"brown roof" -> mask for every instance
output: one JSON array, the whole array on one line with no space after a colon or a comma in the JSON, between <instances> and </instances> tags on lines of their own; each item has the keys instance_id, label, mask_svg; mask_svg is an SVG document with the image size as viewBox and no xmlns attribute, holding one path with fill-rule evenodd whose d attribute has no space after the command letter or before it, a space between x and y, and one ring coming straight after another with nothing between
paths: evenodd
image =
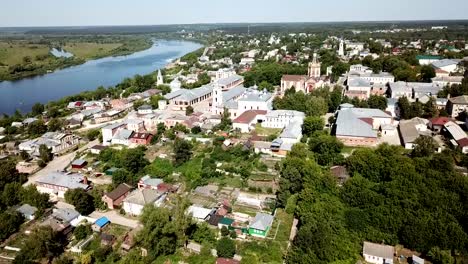
<instances>
[{"instance_id":1,"label":"brown roof","mask_svg":"<svg viewBox=\"0 0 468 264\"><path fill-rule=\"evenodd\" d=\"M247 124L251 122L258 115L264 115L268 112L264 110L248 110L235 119L234 119L233 123L240 123Z\"/></svg>"},{"instance_id":2,"label":"brown roof","mask_svg":"<svg viewBox=\"0 0 468 264\"><path fill-rule=\"evenodd\" d=\"M457 141L457 143L458 143L460 147L464 147L468 146L468 138L463 138Z\"/></svg>"},{"instance_id":3,"label":"brown roof","mask_svg":"<svg viewBox=\"0 0 468 264\"><path fill-rule=\"evenodd\" d=\"M130 138L137 139L147 139L152 135L149 133L140 133L136 132L138 133L133 133Z\"/></svg>"},{"instance_id":4,"label":"brown roof","mask_svg":"<svg viewBox=\"0 0 468 264\"><path fill-rule=\"evenodd\" d=\"M113 200L116 200L122 196L126 194L133 189L133 187L125 183L122 183L113 190L105 195L106 196Z\"/></svg>"},{"instance_id":5,"label":"brown roof","mask_svg":"<svg viewBox=\"0 0 468 264\"><path fill-rule=\"evenodd\" d=\"M305 75L283 75L282 78L283 81L293 81L295 82L303 80L305 81L307 78L307 76Z\"/></svg>"}]
</instances>

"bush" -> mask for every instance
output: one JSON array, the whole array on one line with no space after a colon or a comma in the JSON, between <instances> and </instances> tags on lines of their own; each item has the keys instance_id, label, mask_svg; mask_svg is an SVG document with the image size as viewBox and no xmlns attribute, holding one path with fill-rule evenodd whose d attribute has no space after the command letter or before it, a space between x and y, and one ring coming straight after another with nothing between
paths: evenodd
<instances>
[{"instance_id":1,"label":"bush","mask_svg":"<svg viewBox=\"0 0 468 264\"><path fill-rule=\"evenodd\" d=\"M90 226L91 225L80 225L76 227L73 233L76 239L78 240L82 240L86 238L87 237L92 234L92 230Z\"/></svg>"},{"instance_id":2,"label":"bush","mask_svg":"<svg viewBox=\"0 0 468 264\"><path fill-rule=\"evenodd\" d=\"M229 235L229 231L227 227L225 226L224 225L221 229L221 235L224 237Z\"/></svg>"},{"instance_id":3,"label":"bush","mask_svg":"<svg viewBox=\"0 0 468 264\"><path fill-rule=\"evenodd\" d=\"M231 239L227 237L224 237L219 240L216 248L218 257L229 258L235 257L234 256L236 252L236 247L235 242Z\"/></svg>"}]
</instances>

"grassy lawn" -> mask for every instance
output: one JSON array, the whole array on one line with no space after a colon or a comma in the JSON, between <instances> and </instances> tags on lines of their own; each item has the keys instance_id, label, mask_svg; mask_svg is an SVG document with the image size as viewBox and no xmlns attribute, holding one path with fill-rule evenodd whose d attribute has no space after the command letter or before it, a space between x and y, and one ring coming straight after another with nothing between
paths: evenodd
<instances>
[{"instance_id":1,"label":"grassy lawn","mask_svg":"<svg viewBox=\"0 0 468 264\"><path fill-rule=\"evenodd\" d=\"M46 45L34 44L18 43L14 43L0 42L0 61L2 64L9 65L19 64L23 62L23 57L30 56L34 62L36 55L47 55L49 52L49 47Z\"/></svg>"},{"instance_id":2,"label":"grassy lawn","mask_svg":"<svg viewBox=\"0 0 468 264\"><path fill-rule=\"evenodd\" d=\"M293 215L287 213L282 209L277 209L275 220L275 222L280 222L276 236L275 241L281 242L282 243L286 242L286 245L289 240L289 239L291 228L293 221Z\"/></svg>"},{"instance_id":3,"label":"grassy lawn","mask_svg":"<svg viewBox=\"0 0 468 264\"><path fill-rule=\"evenodd\" d=\"M283 129L271 128L265 128L263 127L259 124L257 124L255 128L255 132L256 131L258 135L263 136L278 135L282 130Z\"/></svg>"},{"instance_id":4,"label":"grassy lawn","mask_svg":"<svg viewBox=\"0 0 468 264\"><path fill-rule=\"evenodd\" d=\"M65 50L72 53L75 56L86 60L99 57L108 56L109 52L123 45L119 43L105 43L79 42L72 42L67 44L62 48Z\"/></svg>"},{"instance_id":5,"label":"grassy lawn","mask_svg":"<svg viewBox=\"0 0 468 264\"><path fill-rule=\"evenodd\" d=\"M256 242L258 241L247 242L241 243L238 247L238 252L242 257L242 263L256 264L259 263L283 263L283 255L280 244L278 242L270 240L264 240Z\"/></svg>"}]
</instances>

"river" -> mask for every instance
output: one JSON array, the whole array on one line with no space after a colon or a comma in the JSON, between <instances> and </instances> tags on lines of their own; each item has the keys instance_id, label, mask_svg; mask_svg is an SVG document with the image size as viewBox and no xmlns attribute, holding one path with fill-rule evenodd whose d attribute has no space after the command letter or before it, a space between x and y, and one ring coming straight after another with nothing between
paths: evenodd
<instances>
[{"instance_id":1,"label":"river","mask_svg":"<svg viewBox=\"0 0 468 264\"><path fill-rule=\"evenodd\" d=\"M110 57L89 61L81 65L71 67L41 76L15 81L6 81L0 82L0 113L11 114L17 109L23 112L29 112L34 104L38 102L45 104L47 102L59 99L65 96L76 94L88 90L93 90L102 85L103 87L113 86L119 83L127 77L132 77L137 74L144 75L152 72L167 65L170 61L200 48L202 45L192 42L186 41L164 40L158 40L151 48L126 56Z\"/></svg>"}]
</instances>

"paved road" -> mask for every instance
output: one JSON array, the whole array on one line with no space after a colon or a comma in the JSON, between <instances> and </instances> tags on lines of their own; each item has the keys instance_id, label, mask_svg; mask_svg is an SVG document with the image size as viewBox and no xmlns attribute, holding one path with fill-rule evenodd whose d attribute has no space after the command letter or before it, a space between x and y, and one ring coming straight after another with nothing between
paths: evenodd
<instances>
[{"instance_id":1,"label":"paved road","mask_svg":"<svg viewBox=\"0 0 468 264\"><path fill-rule=\"evenodd\" d=\"M48 174L52 172L61 171L65 169L75 158L76 152L85 150L92 146L97 145L99 141L95 140L90 142L78 150L67 154L62 156L56 157L50 162L48 163L46 167L28 177L28 181L23 186L27 186L34 183L37 179Z\"/></svg>"},{"instance_id":2,"label":"paved road","mask_svg":"<svg viewBox=\"0 0 468 264\"><path fill-rule=\"evenodd\" d=\"M136 228L141 224L136 220L127 218L121 215L116 211L112 211L102 212L95 211L88 216L97 219L104 216L108 218L111 222L112 223L132 228Z\"/></svg>"}]
</instances>

